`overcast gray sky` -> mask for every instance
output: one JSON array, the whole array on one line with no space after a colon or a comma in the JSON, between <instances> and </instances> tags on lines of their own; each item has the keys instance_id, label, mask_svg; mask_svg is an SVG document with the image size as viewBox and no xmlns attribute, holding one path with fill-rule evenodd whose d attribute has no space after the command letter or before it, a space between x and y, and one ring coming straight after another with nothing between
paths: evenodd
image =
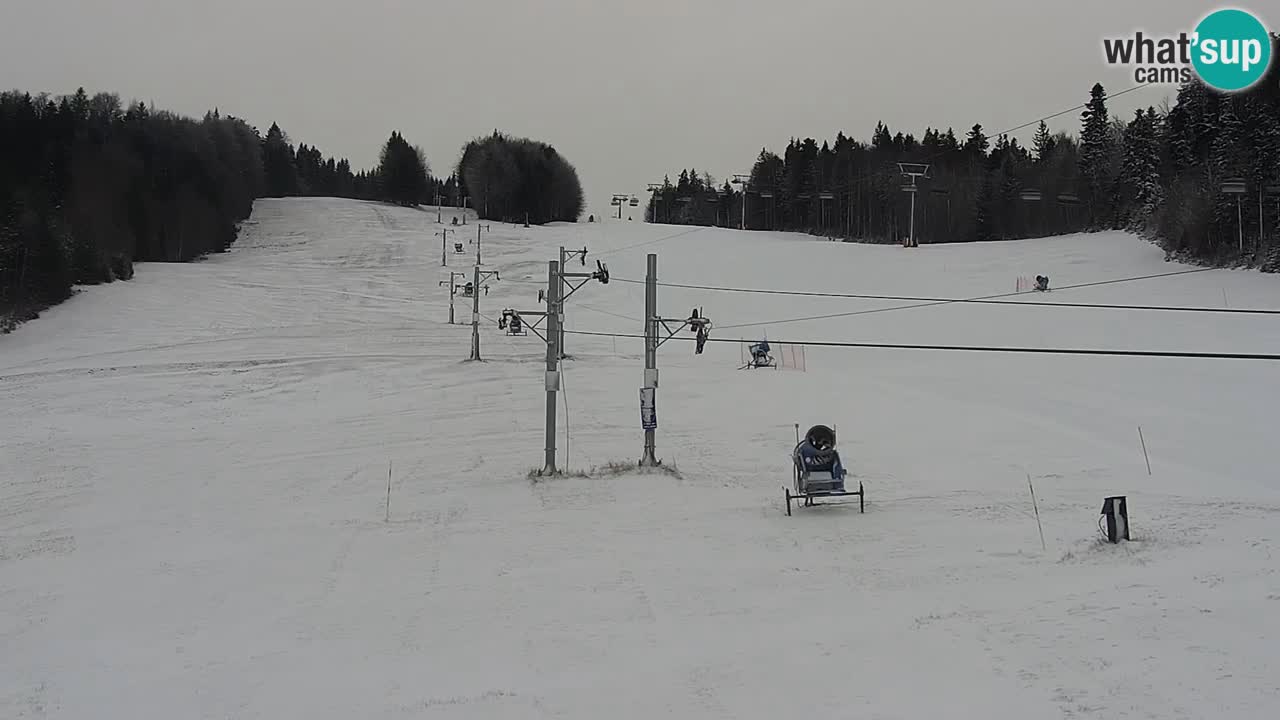
<instances>
[{"instance_id":1,"label":"overcast gray sky","mask_svg":"<svg viewBox=\"0 0 1280 720\"><path fill-rule=\"evenodd\" d=\"M591 213L607 213L612 192L644 193L645 185L691 165L720 179L748 170L761 146L780 151L791 136L831 139L838 130L867 141L878 120L919 137L927 124L964 131L978 121L992 133L1083 102L1096 80L1113 92L1132 86L1132 71L1106 67L1100 45L1104 36L1186 30L1218 4L1183 0L631 0L0 0L0 87L37 92L108 91L193 116L216 106L263 129L278 121L292 138L369 168L393 128L424 148L434 173L448 174L467 139L497 129L550 142L578 168ZM1171 93L1162 85L1117 98L1111 111L1124 116ZM1053 121L1052 128L1078 131L1078 112ZM1258 12L1261 2L1235 5Z\"/></svg>"}]
</instances>

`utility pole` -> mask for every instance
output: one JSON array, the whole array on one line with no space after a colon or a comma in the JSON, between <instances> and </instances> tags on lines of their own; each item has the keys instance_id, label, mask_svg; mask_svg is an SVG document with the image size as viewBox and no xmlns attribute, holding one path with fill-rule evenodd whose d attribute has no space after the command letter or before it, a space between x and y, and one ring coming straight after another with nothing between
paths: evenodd
<instances>
[{"instance_id":1,"label":"utility pole","mask_svg":"<svg viewBox=\"0 0 1280 720\"><path fill-rule=\"evenodd\" d=\"M476 265L481 265L481 229L488 232L491 226L487 223L482 225L477 223L476 254Z\"/></svg>"},{"instance_id":2,"label":"utility pole","mask_svg":"<svg viewBox=\"0 0 1280 720\"><path fill-rule=\"evenodd\" d=\"M712 325L711 321L697 308L692 310L689 318L678 320L664 318L657 314L657 254L648 254L647 261L645 303L645 356L644 383L640 391L642 427L644 431L644 446L640 466L657 466L662 463L656 458L656 390L658 386L658 370L656 366L656 352L661 345L688 326L696 335L697 342L694 354L701 354ZM659 339L659 326L668 332L666 338ZM674 331L668 323L680 322Z\"/></svg>"},{"instance_id":3,"label":"utility pole","mask_svg":"<svg viewBox=\"0 0 1280 720\"><path fill-rule=\"evenodd\" d=\"M633 195L629 195L625 194L615 194L612 196L611 205L618 207L617 219L621 220L622 207L629 204L632 208L638 206L638 198Z\"/></svg>"},{"instance_id":4,"label":"utility pole","mask_svg":"<svg viewBox=\"0 0 1280 720\"><path fill-rule=\"evenodd\" d=\"M566 358L564 336L565 330L563 320L563 302L590 280L597 280L606 285L609 280L609 274L607 266L602 263L597 263L597 271L573 273L564 271L569 260L577 258L584 267L587 253L587 249L566 251L562 245L559 249L560 276L563 283L560 296L561 310L561 322L559 330L558 348L561 360ZM571 279L581 278L577 285L573 285ZM562 288L569 287L567 292Z\"/></svg>"},{"instance_id":5,"label":"utility pole","mask_svg":"<svg viewBox=\"0 0 1280 720\"><path fill-rule=\"evenodd\" d=\"M1241 196L1245 193L1246 187L1246 182L1244 178L1230 178L1222 180L1221 193L1236 195L1237 213L1237 219L1239 243L1239 251L1242 256L1244 254L1243 231L1243 223L1241 201Z\"/></svg>"},{"instance_id":6,"label":"utility pole","mask_svg":"<svg viewBox=\"0 0 1280 720\"><path fill-rule=\"evenodd\" d=\"M547 301L548 324L545 385L546 393L546 438L544 475L556 474L556 393L560 388L559 364L559 348L560 312L559 293L561 288L560 263L554 260L549 262Z\"/></svg>"},{"instance_id":7,"label":"utility pole","mask_svg":"<svg viewBox=\"0 0 1280 720\"><path fill-rule=\"evenodd\" d=\"M906 247L919 247L914 235L915 215L915 201L918 188L916 182L919 177L929 178L930 165L926 164L906 163L899 162L898 166L902 175L911 179L910 185L904 185L902 190L911 194L911 205L908 241Z\"/></svg>"},{"instance_id":8,"label":"utility pole","mask_svg":"<svg viewBox=\"0 0 1280 720\"><path fill-rule=\"evenodd\" d=\"M481 283L482 277L486 280L490 277L500 281L499 271L482 271L477 264L474 268L474 277L472 287L473 310L472 317L472 339L470 360L477 361L481 360L480 348L479 325L480 314L479 309L479 299L481 291Z\"/></svg>"},{"instance_id":9,"label":"utility pole","mask_svg":"<svg viewBox=\"0 0 1280 720\"><path fill-rule=\"evenodd\" d=\"M658 371L656 367L657 329L656 293L657 287L657 254L647 254L647 263L645 291L645 365L641 395L642 426L644 430L644 446L639 466L656 466L658 462L655 454L656 436L656 390L658 386Z\"/></svg>"},{"instance_id":10,"label":"utility pole","mask_svg":"<svg viewBox=\"0 0 1280 720\"><path fill-rule=\"evenodd\" d=\"M449 324L455 324L454 303L454 297L456 294L457 286L455 282L455 277L465 277L465 273L453 271L450 271L450 278L447 282L449 286ZM437 284L441 286L446 284L446 281L441 281Z\"/></svg>"},{"instance_id":11,"label":"utility pole","mask_svg":"<svg viewBox=\"0 0 1280 720\"><path fill-rule=\"evenodd\" d=\"M545 465L540 475L558 474L555 458L556 404L554 395L560 390L559 362L563 356L560 345L563 325L563 302L567 295L563 291L565 284L571 287L570 295L592 278L607 284L609 276L607 266L597 261L598 271L591 273L562 273L562 263L558 260L551 260L549 265L547 290L539 290L539 301L546 301L546 311L531 311L504 309L498 324L500 329L508 329L508 335L523 335L530 331L542 339L546 347L545 389L547 394L546 411L546 438ZM538 327L542 320L532 324L525 324L522 316L539 317L547 321L546 336L539 332ZM565 252L561 247L561 257L585 256L586 250ZM575 287L564 278L586 278Z\"/></svg>"},{"instance_id":12,"label":"utility pole","mask_svg":"<svg viewBox=\"0 0 1280 720\"><path fill-rule=\"evenodd\" d=\"M443 228L434 234L442 236L442 267L447 266L447 233L452 232L456 234L456 231L448 228Z\"/></svg>"},{"instance_id":13,"label":"utility pole","mask_svg":"<svg viewBox=\"0 0 1280 720\"><path fill-rule=\"evenodd\" d=\"M745 222L747 195L750 179L750 175L735 174L732 184L737 184L742 186L742 204L740 229L745 231Z\"/></svg>"},{"instance_id":14,"label":"utility pole","mask_svg":"<svg viewBox=\"0 0 1280 720\"><path fill-rule=\"evenodd\" d=\"M663 184L659 183L647 183L647 189L651 194L651 217L650 222L656 224L659 222L658 213L657 193L664 188Z\"/></svg>"}]
</instances>

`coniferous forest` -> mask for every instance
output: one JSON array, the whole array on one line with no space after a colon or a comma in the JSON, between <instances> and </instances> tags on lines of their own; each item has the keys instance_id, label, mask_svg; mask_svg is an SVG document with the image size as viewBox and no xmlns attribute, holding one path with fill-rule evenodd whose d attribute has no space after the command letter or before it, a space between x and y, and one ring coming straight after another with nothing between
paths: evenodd
<instances>
[{"instance_id":1,"label":"coniferous forest","mask_svg":"<svg viewBox=\"0 0 1280 720\"><path fill-rule=\"evenodd\" d=\"M1113 229L1128 229L1159 242L1174 257L1219 264L1251 264L1272 272L1280 271L1280 63L1273 63L1266 77L1244 93L1220 94L1197 81L1181 86L1173 107L1140 109L1130 117L1111 116L1104 87L1095 84L1082 114L1079 136L1050 132L1042 121L1029 148L1004 135L991 138L980 124L959 133L928 128L921 139L878 124L868 144L838 133L833 143L792 139L780 154L762 148L751 169L744 211L742 183L720 182L693 169L681 171L675 184L668 178L651 194L644 217L651 222L786 230L860 241L898 243L910 233L910 195L902 189L912 181L900 172L899 163L929 163L929 177L916 179L915 237L918 243L983 241ZM1243 180L1243 195L1231 191L1230 180ZM1280 53L1280 36L1273 36L1274 53Z\"/></svg>"},{"instance_id":2,"label":"coniferous forest","mask_svg":"<svg viewBox=\"0 0 1280 720\"><path fill-rule=\"evenodd\" d=\"M198 121L134 102L126 107L116 95L103 93L90 96L82 89L70 96L58 97L17 92L0 93L0 239L0 333L72 295L73 286L132 278L134 262L183 262L226 250L236 240L239 224L249 216L256 198L322 195L411 205L442 203L457 206L467 203L468 190L455 177L433 178L423 152L396 130L383 145L376 169L354 172L348 160L326 157L319 148L294 143L274 122L264 136L245 120L212 111ZM467 145L468 156L481 160L471 171L474 198L486 197L499 218L539 223L554 220L576 221L582 206L582 191L573 168L548 146L530 141L495 137Z\"/></svg>"},{"instance_id":3,"label":"coniferous forest","mask_svg":"<svg viewBox=\"0 0 1280 720\"><path fill-rule=\"evenodd\" d=\"M575 169L550 145L523 138L512 138L495 131L492 135L469 142L464 148L456 173L471 198L473 208L482 219L539 224L558 221L576 221L582 213L584 203L583 192Z\"/></svg>"}]
</instances>

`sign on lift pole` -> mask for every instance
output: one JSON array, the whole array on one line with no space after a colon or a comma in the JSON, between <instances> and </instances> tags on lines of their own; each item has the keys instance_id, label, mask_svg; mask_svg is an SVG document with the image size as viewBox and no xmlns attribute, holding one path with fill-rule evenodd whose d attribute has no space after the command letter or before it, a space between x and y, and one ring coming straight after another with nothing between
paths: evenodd
<instances>
[{"instance_id":1,"label":"sign on lift pole","mask_svg":"<svg viewBox=\"0 0 1280 720\"><path fill-rule=\"evenodd\" d=\"M916 180L920 177L928 177L930 165L926 164L906 163L899 162L898 166L901 174L911 179L910 185L904 185L902 190L911 194L911 203L908 241L906 247L919 247L914 235L915 215L915 203L917 188Z\"/></svg>"}]
</instances>

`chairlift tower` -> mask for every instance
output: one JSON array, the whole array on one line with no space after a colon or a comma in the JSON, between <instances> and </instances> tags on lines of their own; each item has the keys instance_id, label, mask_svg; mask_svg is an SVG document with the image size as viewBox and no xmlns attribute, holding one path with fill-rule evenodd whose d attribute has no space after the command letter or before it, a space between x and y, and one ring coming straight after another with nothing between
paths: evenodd
<instances>
[{"instance_id":1,"label":"chairlift tower","mask_svg":"<svg viewBox=\"0 0 1280 720\"><path fill-rule=\"evenodd\" d=\"M731 182L742 187L742 205L740 226L739 230L745 230L745 222L747 195L750 183L750 175L739 174L735 174L734 178Z\"/></svg>"},{"instance_id":2,"label":"chairlift tower","mask_svg":"<svg viewBox=\"0 0 1280 720\"><path fill-rule=\"evenodd\" d=\"M641 419L644 432L644 444L639 466L657 466L661 464L656 455L656 390L658 386L658 372L656 364L656 352L661 345L687 327L696 334L695 354L701 354L708 338L712 323L699 308L694 308L688 318L682 319L662 318L657 311L657 255L652 253L647 255L647 268L645 284L645 366L640 396ZM665 338L659 338L660 328L668 333ZM673 330L671 323L680 323Z\"/></svg>"},{"instance_id":3,"label":"chairlift tower","mask_svg":"<svg viewBox=\"0 0 1280 720\"><path fill-rule=\"evenodd\" d=\"M472 291L473 306L472 321L472 343L470 361L481 361L480 348L479 325L480 314L479 309L479 300L481 292L481 285L482 279L487 280L491 277L495 280L500 280L499 271L481 271L480 265L476 264L473 269L474 277Z\"/></svg>"},{"instance_id":4,"label":"chairlift tower","mask_svg":"<svg viewBox=\"0 0 1280 720\"><path fill-rule=\"evenodd\" d=\"M476 246L476 264L477 266L481 264L481 232L482 228L487 233L490 229L490 224L488 223L483 224L477 223L477 237L475 242Z\"/></svg>"},{"instance_id":5,"label":"chairlift tower","mask_svg":"<svg viewBox=\"0 0 1280 720\"><path fill-rule=\"evenodd\" d=\"M902 186L903 191L911 194L911 204L908 242L906 247L919 247L914 235L915 217L915 201L918 188L917 179L923 177L928 179L931 165L927 164L910 163L898 162L898 166L902 176L910 178L910 184Z\"/></svg>"},{"instance_id":6,"label":"chairlift tower","mask_svg":"<svg viewBox=\"0 0 1280 720\"><path fill-rule=\"evenodd\" d=\"M828 233L830 224L830 215L827 202L835 199L835 194L830 191L820 191L818 194L821 220L820 218L820 224L824 234Z\"/></svg>"},{"instance_id":7,"label":"chairlift tower","mask_svg":"<svg viewBox=\"0 0 1280 720\"><path fill-rule=\"evenodd\" d=\"M560 277L563 285L560 291L560 301L563 309L563 301L567 299L589 281L593 279L605 284L610 280L607 266L602 263L597 263L597 272L587 272L569 273L564 270L571 259L579 259L582 266L586 265L587 248L566 251L562 245L559 249L559 257ZM562 317L559 328L558 350L560 359L566 359L564 335L565 324ZM577 285L573 285L572 279L581 279Z\"/></svg>"},{"instance_id":8,"label":"chairlift tower","mask_svg":"<svg viewBox=\"0 0 1280 720\"><path fill-rule=\"evenodd\" d=\"M1259 248L1258 253L1261 254L1263 241L1266 235L1263 229L1265 226L1265 222L1263 206L1263 195L1277 198L1276 199L1277 222L1280 223L1280 183L1260 187L1259 208Z\"/></svg>"},{"instance_id":9,"label":"chairlift tower","mask_svg":"<svg viewBox=\"0 0 1280 720\"><path fill-rule=\"evenodd\" d=\"M566 285L572 288L571 294L592 278L606 285L610 277L606 264L596 260L597 271L589 273L565 273L560 260L550 260L548 269L547 288L539 291L538 300L546 303L544 311L504 309L498 323L499 329L507 329L509 335L524 335L530 332L541 338L546 346L545 388L546 392L546 431L545 464L539 475L554 475L559 473L556 464L556 394L560 389L560 372L559 365L562 355L560 344L563 326L563 299L569 296L563 292ZM561 256L571 258L580 256L585 264L586 250L565 252L561 247ZM575 287L565 278L586 278ZM523 320L523 316L541 318L531 325ZM545 336L537 327L545 320L547 324Z\"/></svg>"},{"instance_id":10,"label":"chairlift tower","mask_svg":"<svg viewBox=\"0 0 1280 720\"><path fill-rule=\"evenodd\" d=\"M657 206L658 208L657 196L658 192L663 189L664 184L660 183L647 183L647 191L651 193L651 202L652 214L651 223L656 224L658 223L658 219Z\"/></svg>"},{"instance_id":11,"label":"chairlift tower","mask_svg":"<svg viewBox=\"0 0 1280 720\"><path fill-rule=\"evenodd\" d=\"M1243 225L1241 199L1246 189L1246 181L1242 178L1230 178L1223 180L1221 187L1222 193L1236 196L1238 233L1239 239L1239 251L1242 256L1244 254Z\"/></svg>"},{"instance_id":12,"label":"chairlift tower","mask_svg":"<svg viewBox=\"0 0 1280 720\"><path fill-rule=\"evenodd\" d=\"M434 234L442 237L442 267L447 266L447 234L452 233L456 234L456 230L447 228L443 228Z\"/></svg>"},{"instance_id":13,"label":"chairlift tower","mask_svg":"<svg viewBox=\"0 0 1280 720\"><path fill-rule=\"evenodd\" d=\"M621 220L622 207L629 204L632 208L638 206L638 199L634 194L615 194L612 196L611 205L618 207L617 219Z\"/></svg>"},{"instance_id":14,"label":"chairlift tower","mask_svg":"<svg viewBox=\"0 0 1280 720\"><path fill-rule=\"evenodd\" d=\"M464 272L451 271L449 281L439 281L438 285L441 286L449 285L449 324L455 324L454 296L455 297L459 286L456 282L456 278L465 278L466 276ZM473 292L475 291L473 285Z\"/></svg>"}]
</instances>

